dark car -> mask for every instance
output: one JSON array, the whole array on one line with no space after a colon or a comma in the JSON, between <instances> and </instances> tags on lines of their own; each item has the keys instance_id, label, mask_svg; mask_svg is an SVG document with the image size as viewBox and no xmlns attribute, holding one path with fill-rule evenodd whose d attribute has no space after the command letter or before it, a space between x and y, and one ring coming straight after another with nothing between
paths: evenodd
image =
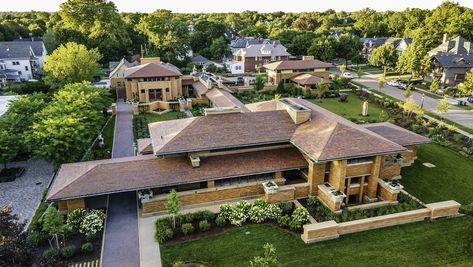
<instances>
[{"instance_id":1,"label":"dark car","mask_svg":"<svg viewBox=\"0 0 473 267\"><path fill-rule=\"evenodd\" d=\"M468 102L473 103L473 96L469 96L467 99Z\"/></svg>"},{"instance_id":2,"label":"dark car","mask_svg":"<svg viewBox=\"0 0 473 267\"><path fill-rule=\"evenodd\" d=\"M237 83L244 83L244 78L240 76L241 77L237 77Z\"/></svg>"}]
</instances>

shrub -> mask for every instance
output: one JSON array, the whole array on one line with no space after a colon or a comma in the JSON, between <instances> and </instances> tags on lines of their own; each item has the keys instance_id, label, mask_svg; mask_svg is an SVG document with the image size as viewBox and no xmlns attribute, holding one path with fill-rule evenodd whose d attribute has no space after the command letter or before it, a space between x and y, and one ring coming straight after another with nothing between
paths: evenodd
<instances>
[{"instance_id":1,"label":"shrub","mask_svg":"<svg viewBox=\"0 0 473 267\"><path fill-rule=\"evenodd\" d=\"M84 243L81 247L81 252L87 254L92 253L94 249L94 247L92 243L88 242L86 243Z\"/></svg>"},{"instance_id":2,"label":"shrub","mask_svg":"<svg viewBox=\"0 0 473 267\"><path fill-rule=\"evenodd\" d=\"M86 234L85 237L85 241L88 242L94 242L92 241L96 240L97 236L96 234L88 233L90 234Z\"/></svg>"},{"instance_id":3,"label":"shrub","mask_svg":"<svg viewBox=\"0 0 473 267\"><path fill-rule=\"evenodd\" d=\"M73 237L78 233L76 229L74 229L74 227L70 225L67 224L63 226L63 233L65 238L67 239L71 239Z\"/></svg>"},{"instance_id":4,"label":"shrub","mask_svg":"<svg viewBox=\"0 0 473 267\"><path fill-rule=\"evenodd\" d=\"M473 216L473 203L470 203L470 204L462 206L461 207L460 211L465 214L468 215Z\"/></svg>"},{"instance_id":5,"label":"shrub","mask_svg":"<svg viewBox=\"0 0 473 267\"><path fill-rule=\"evenodd\" d=\"M59 258L60 254L59 250L54 249L50 248L50 249L45 250L42 255L42 260L41 258L40 266L61 266L65 265L61 262L60 256Z\"/></svg>"},{"instance_id":6,"label":"shrub","mask_svg":"<svg viewBox=\"0 0 473 267\"><path fill-rule=\"evenodd\" d=\"M81 209L77 209L68 214L67 219L67 225L70 225L75 231L79 231L80 227L80 226L86 215L86 210L79 208Z\"/></svg>"},{"instance_id":7,"label":"shrub","mask_svg":"<svg viewBox=\"0 0 473 267\"><path fill-rule=\"evenodd\" d=\"M80 225L79 232L85 235L85 236L89 236L96 235L96 233L103 229L103 226L105 218L105 213L101 210L90 210L84 217Z\"/></svg>"},{"instance_id":8,"label":"shrub","mask_svg":"<svg viewBox=\"0 0 473 267\"><path fill-rule=\"evenodd\" d=\"M174 262L172 265L172 267L184 267L185 265L185 263L184 262L179 260L179 261Z\"/></svg>"},{"instance_id":9,"label":"shrub","mask_svg":"<svg viewBox=\"0 0 473 267\"><path fill-rule=\"evenodd\" d=\"M256 206L252 206L248 213L250 221L257 223L262 223L265 219L265 211L263 207L255 205Z\"/></svg>"},{"instance_id":10,"label":"shrub","mask_svg":"<svg viewBox=\"0 0 473 267\"><path fill-rule=\"evenodd\" d=\"M27 240L27 242L30 246L35 247L39 246L41 244L46 241L47 237L47 236L44 232L38 231L34 231L29 234L26 240Z\"/></svg>"},{"instance_id":11,"label":"shrub","mask_svg":"<svg viewBox=\"0 0 473 267\"><path fill-rule=\"evenodd\" d=\"M165 217L161 218L158 218L155 223L156 226L160 225L163 226L170 227L172 226L172 222L170 217Z\"/></svg>"},{"instance_id":12,"label":"shrub","mask_svg":"<svg viewBox=\"0 0 473 267\"><path fill-rule=\"evenodd\" d=\"M59 255L59 251L55 249L51 248L48 249L47 249L43 252L42 256L44 257L42 258L51 258L58 257Z\"/></svg>"},{"instance_id":13,"label":"shrub","mask_svg":"<svg viewBox=\"0 0 473 267\"><path fill-rule=\"evenodd\" d=\"M182 224L181 229L184 234L187 235L193 232L194 230L194 228L192 224L190 223L184 223L186 224Z\"/></svg>"},{"instance_id":14,"label":"shrub","mask_svg":"<svg viewBox=\"0 0 473 267\"><path fill-rule=\"evenodd\" d=\"M265 208L269 205L268 204L265 200L261 199L257 199L253 204L253 206L258 206L264 209Z\"/></svg>"},{"instance_id":15,"label":"shrub","mask_svg":"<svg viewBox=\"0 0 473 267\"><path fill-rule=\"evenodd\" d=\"M456 133L458 134L454 134L453 137L454 141L458 143L462 141L464 137L463 136L462 134Z\"/></svg>"},{"instance_id":16,"label":"shrub","mask_svg":"<svg viewBox=\"0 0 473 267\"><path fill-rule=\"evenodd\" d=\"M221 215L218 215L216 219L215 220L215 224L220 227L221 227L225 226L227 222L225 218Z\"/></svg>"},{"instance_id":17,"label":"shrub","mask_svg":"<svg viewBox=\"0 0 473 267\"><path fill-rule=\"evenodd\" d=\"M421 127L417 124L413 124L411 127L411 130L414 132L418 133L420 128Z\"/></svg>"},{"instance_id":18,"label":"shrub","mask_svg":"<svg viewBox=\"0 0 473 267\"><path fill-rule=\"evenodd\" d=\"M291 202L281 202L283 203L279 203L279 207L281 208L282 212L282 214L290 214L293 209L293 205L295 205Z\"/></svg>"},{"instance_id":19,"label":"shrub","mask_svg":"<svg viewBox=\"0 0 473 267\"><path fill-rule=\"evenodd\" d=\"M219 211L221 216L226 219L229 220L231 215L233 211L233 209L231 205L227 204L222 204L221 206L220 204Z\"/></svg>"},{"instance_id":20,"label":"shrub","mask_svg":"<svg viewBox=\"0 0 473 267\"><path fill-rule=\"evenodd\" d=\"M233 209L232 213L230 214L229 219L230 223L237 226L241 226L247 219L247 214L243 211L240 209Z\"/></svg>"},{"instance_id":21,"label":"shrub","mask_svg":"<svg viewBox=\"0 0 473 267\"><path fill-rule=\"evenodd\" d=\"M76 250L76 246L74 245L70 245L61 249L61 254L63 258L70 258L75 255Z\"/></svg>"},{"instance_id":22,"label":"shrub","mask_svg":"<svg viewBox=\"0 0 473 267\"><path fill-rule=\"evenodd\" d=\"M193 213L193 215L194 219L199 221L202 220L212 221L215 217L215 214L212 212L208 210L204 210L202 211L198 211Z\"/></svg>"},{"instance_id":23,"label":"shrub","mask_svg":"<svg viewBox=\"0 0 473 267\"><path fill-rule=\"evenodd\" d=\"M290 217L288 215L285 215L281 216L278 220L278 224L282 227L289 227L289 225L291 221Z\"/></svg>"},{"instance_id":24,"label":"shrub","mask_svg":"<svg viewBox=\"0 0 473 267\"><path fill-rule=\"evenodd\" d=\"M183 220L186 223L191 223L194 219L194 214L192 213L188 213L183 215L182 214Z\"/></svg>"},{"instance_id":25,"label":"shrub","mask_svg":"<svg viewBox=\"0 0 473 267\"><path fill-rule=\"evenodd\" d=\"M297 207L292 214L291 219L289 226L291 229L296 230L302 228L302 225L308 222L309 218L309 213L306 209L302 207Z\"/></svg>"},{"instance_id":26,"label":"shrub","mask_svg":"<svg viewBox=\"0 0 473 267\"><path fill-rule=\"evenodd\" d=\"M265 211L266 217L269 219L273 220L277 220L281 217L282 213L282 211L280 207L278 205L274 204L270 204L266 207Z\"/></svg>"},{"instance_id":27,"label":"shrub","mask_svg":"<svg viewBox=\"0 0 473 267\"><path fill-rule=\"evenodd\" d=\"M310 206L319 206L320 204L320 202L317 197L313 196L309 196L307 200L307 205Z\"/></svg>"},{"instance_id":28,"label":"shrub","mask_svg":"<svg viewBox=\"0 0 473 267\"><path fill-rule=\"evenodd\" d=\"M155 239L158 243L162 243L172 238L174 234L174 233L171 227L161 224L156 224L156 228Z\"/></svg>"},{"instance_id":29,"label":"shrub","mask_svg":"<svg viewBox=\"0 0 473 267\"><path fill-rule=\"evenodd\" d=\"M199 222L199 229L202 231L206 231L210 230L211 225L210 224L207 220L203 220Z\"/></svg>"}]
</instances>

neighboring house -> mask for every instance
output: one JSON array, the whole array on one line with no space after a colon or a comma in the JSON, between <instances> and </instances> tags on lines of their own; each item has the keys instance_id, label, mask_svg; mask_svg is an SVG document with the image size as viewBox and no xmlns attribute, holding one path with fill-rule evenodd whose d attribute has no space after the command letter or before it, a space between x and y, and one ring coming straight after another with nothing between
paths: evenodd
<instances>
[{"instance_id":1,"label":"neighboring house","mask_svg":"<svg viewBox=\"0 0 473 267\"><path fill-rule=\"evenodd\" d=\"M394 46L396 50L398 55L401 55L408 46L412 43L412 39L410 38L401 38L391 37L386 40L385 44L390 44Z\"/></svg>"},{"instance_id":2,"label":"neighboring house","mask_svg":"<svg viewBox=\"0 0 473 267\"><path fill-rule=\"evenodd\" d=\"M450 40L448 40L446 35L444 35L443 42L442 44L428 52L428 54L431 58L432 73L425 78L428 80L439 79L443 86L454 86L464 82L468 71L473 67L473 46L472 42L460 36Z\"/></svg>"},{"instance_id":3,"label":"neighboring house","mask_svg":"<svg viewBox=\"0 0 473 267\"><path fill-rule=\"evenodd\" d=\"M251 44L245 47L240 48L233 53L233 61L227 63L228 69L234 74L249 73L254 72L258 69L263 65L271 62L288 60L291 55L287 52L287 48L283 46L283 45L276 41L263 41L263 44Z\"/></svg>"},{"instance_id":4,"label":"neighboring house","mask_svg":"<svg viewBox=\"0 0 473 267\"><path fill-rule=\"evenodd\" d=\"M136 61L132 61L134 62L132 63L123 58L120 62L110 62L109 64L110 72L109 76L110 82L110 86L113 88L124 88L125 86L125 70L131 67L137 66L140 64Z\"/></svg>"},{"instance_id":5,"label":"neighboring house","mask_svg":"<svg viewBox=\"0 0 473 267\"><path fill-rule=\"evenodd\" d=\"M0 88L3 88L6 84L8 82L17 83L21 82L21 76L19 71L12 69L8 69L6 63L2 60L0 60Z\"/></svg>"},{"instance_id":6,"label":"neighboring house","mask_svg":"<svg viewBox=\"0 0 473 267\"><path fill-rule=\"evenodd\" d=\"M362 38L363 48L362 47L362 52L363 56L368 60L371 55L371 54L374 49L379 47L385 43L388 38L386 37L376 37L372 38Z\"/></svg>"},{"instance_id":7,"label":"neighboring house","mask_svg":"<svg viewBox=\"0 0 473 267\"><path fill-rule=\"evenodd\" d=\"M13 70L18 72L22 81L26 81L40 77L40 71L44 65L47 52L43 42L39 40L18 39L20 40L0 42L0 58L6 66L7 70Z\"/></svg>"},{"instance_id":8,"label":"neighboring house","mask_svg":"<svg viewBox=\"0 0 473 267\"><path fill-rule=\"evenodd\" d=\"M196 64L197 65L204 66L207 68L211 65L213 65L217 67L218 68L223 68L225 67L223 63L216 62L208 59L200 55L199 55L192 58L192 63Z\"/></svg>"},{"instance_id":9,"label":"neighboring house","mask_svg":"<svg viewBox=\"0 0 473 267\"><path fill-rule=\"evenodd\" d=\"M282 82L286 85L289 84L294 84L304 89L306 92L310 90L316 89L316 85L321 82L326 83L331 83L329 75L330 73L330 69L334 65L317 60L315 60L313 56L304 56L302 60L294 60L274 62L263 66L267 73L269 84L276 85Z\"/></svg>"},{"instance_id":10,"label":"neighboring house","mask_svg":"<svg viewBox=\"0 0 473 267\"><path fill-rule=\"evenodd\" d=\"M149 124L151 139L144 142L138 142L139 146L147 150L150 155L116 159L63 164L54 179L46 198L50 202L58 202L58 209L64 212L96 205L106 206L106 197L111 194L126 192L154 192L150 198L139 200L140 210L144 215L165 210L168 193L173 189L177 190L182 206L249 198L263 197L270 202L289 201L294 199L305 198L309 195L316 196L333 211L339 211L342 206L354 206L375 201L397 201L397 192L387 189L386 181L401 179L401 167L411 165L416 157L416 145L430 142L426 138L389 123L357 125L304 99L287 98L245 105L230 100L221 107L205 109L205 116L194 117ZM273 194L266 192L262 183L272 181L280 187ZM214 96L221 99L224 89ZM216 89L207 89L207 95Z\"/></svg>"},{"instance_id":11,"label":"neighboring house","mask_svg":"<svg viewBox=\"0 0 473 267\"><path fill-rule=\"evenodd\" d=\"M158 101L168 101L182 96L182 75L178 68L171 64L167 63L162 63L159 58L141 58L141 65L128 68L124 70L125 86L126 98L138 100L139 102L146 103Z\"/></svg>"}]
</instances>

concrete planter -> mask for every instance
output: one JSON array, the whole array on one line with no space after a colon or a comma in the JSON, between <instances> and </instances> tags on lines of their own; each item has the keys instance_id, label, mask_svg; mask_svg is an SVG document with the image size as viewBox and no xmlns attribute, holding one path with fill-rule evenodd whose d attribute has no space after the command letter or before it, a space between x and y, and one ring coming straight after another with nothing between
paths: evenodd
<instances>
[{"instance_id":1,"label":"concrete planter","mask_svg":"<svg viewBox=\"0 0 473 267\"><path fill-rule=\"evenodd\" d=\"M346 196L343 192L339 191L335 191L331 190L329 194L333 201L336 202L342 202L343 200Z\"/></svg>"},{"instance_id":2,"label":"concrete planter","mask_svg":"<svg viewBox=\"0 0 473 267\"><path fill-rule=\"evenodd\" d=\"M264 190L266 194L273 194L277 193L278 189L278 185L274 182L273 181L270 181L263 183Z\"/></svg>"},{"instance_id":3,"label":"concrete planter","mask_svg":"<svg viewBox=\"0 0 473 267\"><path fill-rule=\"evenodd\" d=\"M379 180L379 184L385 189L389 191L390 193L395 194L399 194L404 187L396 182L391 181L387 181Z\"/></svg>"}]
</instances>

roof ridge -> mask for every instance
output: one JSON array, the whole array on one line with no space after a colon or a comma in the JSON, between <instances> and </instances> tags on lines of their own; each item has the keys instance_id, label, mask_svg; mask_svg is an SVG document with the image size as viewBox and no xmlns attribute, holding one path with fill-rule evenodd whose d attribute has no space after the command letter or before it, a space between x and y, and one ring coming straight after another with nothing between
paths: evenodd
<instances>
[{"instance_id":1,"label":"roof ridge","mask_svg":"<svg viewBox=\"0 0 473 267\"><path fill-rule=\"evenodd\" d=\"M199 117L192 117L196 119L193 119L187 126L182 129L173 137L165 144L158 150L162 150L167 147L169 143L177 138L181 135L182 135L184 130L187 129L195 124L195 123L203 118L202 116L197 116ZM151 138L152 140L154 139L152 138ZM190 117L189 119L191 119ZM154 153L156 153L155 151ZM154 144L153 145L154 147Z\"/></svg>"},{"instance_id":2,"label":"roof ridge","mask_svg":"<svg viewBox=\"0 0 473 267\"><path fill-rule=\"evenodd\" d=\"M72 184L76 182L78 180L85 175L90 173L91 171L95 169L102 164L97 163L85 172L79 175L73 179L68 183L64 186L60 188L53 194L49 196L49 198L54 196L61 192L67 188ZM77 163L79 163L78 161Z\"/></svg>"}]
</instances>

